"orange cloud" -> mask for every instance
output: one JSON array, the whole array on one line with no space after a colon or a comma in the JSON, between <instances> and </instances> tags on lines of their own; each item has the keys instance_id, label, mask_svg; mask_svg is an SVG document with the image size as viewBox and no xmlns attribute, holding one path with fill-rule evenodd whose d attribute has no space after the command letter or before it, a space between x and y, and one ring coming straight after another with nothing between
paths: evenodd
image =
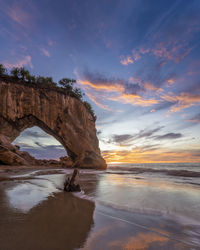
<instances>
[{"instance_id":1,"label":"orange cloud","mask_svg":"<svg viewBox=\"0 0 200 250\"><path fill-rule=\"evenodd\" d=\"M154 91L163 91L163 89L161 88L156 87L153 85L149 83L144 83L143 85L147 90Z\"/></svg>"},{"instance_id":2,"label":"orange cloud","mask_svg":"<svg viewBox=\"0 0 200 250\"><path fill-rule=\"evenodd\" d=\"M161 98L167 101L176 103L176 104L172 106L168 113L178 112L182 110L183 109L196 105L199 105L200 103L200 95L196 94L184 93L179 94L181 95L173 95L172 93L170 94L161 96L163 97Z\"/></svg>"},{"instance_id":3,"label":"orange cloud","mask_svg":"<svg viewBox=\"0 0 200 250\"><path fill-rule=\"evenodd\" d=\"M175 80L173 78L169 78L165 84L168 88L169 87L175 83Z\"/></svg>"},{"instance_id":4,"label":"orange cloud","mask_svg":"<svg viewBox=\"0 0 200 250\"><path fill-rule=\"evenodd\" d=\"M17 61L13 63L5 62L3 62L4 66L7 68L21 67L26 66L30 66L28 67L33 68L32 59L31 61L31 56L27 55L28 56L24 56L23 59Z\"/></svg>"},{"instance_id":5,"label":"orange cloud","mask_svg":"<svg viewBox=\"0 0 200 250\"><path fill-rule=\"evenodd\" d=\"M97 96L92 94L93 93L87 92L89 91L86 91L86 95L90 98L90 100L94 102L96 105L105 110L112 111L112 109L106 105L102 104Z\"/></svg>"},{"instance_id":6,"label":"orange cloud","mask_svg":"<svg viewBox=\"0 0 200 250\"><path fill-rule=\"evenodd\" d=\"M109 92L123 92L125 89L123 85L117 82L114 83L110 82L109 83L109 84L104 83L104 82L96 84L88 80L78 80L77 82L82 85L86 85L98 90L103 90Z\"/></svg>"},{"instance_id":7,"label":"orange cloud","mask_svg":"<svg viewBox=\"0 0 200 250\"><path fill-rule=\"evenodd\" d=\"M156 104L160 102L160 100L154 99L146 99L142 98L139 94L127 94L126 92L126 88L131 89L132 92L136 92L141 89L140 85L136 84L128 84L120 80L113 81L113 80L109 81L102 78L102 80L95 81L87 80L89 79L83 80L79 79L77 82L81 85L90 99L100 107L107 110L112 110L106 105L102 104L102 103L105 99L113 101L120 103L127 104L136 105L144 107L150 106ZM149 84L145 86L149 88L152 90L162 90L159 88L155 88ZM92 88L91 91L88 91L88 88ZM103 95L103 98L98 98ZM95 91L99 91L97 93L93 92ZM113 95L113 93L115 93L118 95ZM109 95L112 94L112 96Z\"/></svg>"},{"instance_id":8,"label":"orange cloud","mask_svg":"<svg viewBox=\"0 0 200 250\"><path fill-rule=\"evenodd\" d=\"M119 96L113 97L109 97L109 101L110 100L123 103L124 104L128 104L141 106L145 107L153 105L158 103L161 101L154 99L142 99L142 97L136 94L126 94L124 93Z\"/></svg>"}]
</instances>

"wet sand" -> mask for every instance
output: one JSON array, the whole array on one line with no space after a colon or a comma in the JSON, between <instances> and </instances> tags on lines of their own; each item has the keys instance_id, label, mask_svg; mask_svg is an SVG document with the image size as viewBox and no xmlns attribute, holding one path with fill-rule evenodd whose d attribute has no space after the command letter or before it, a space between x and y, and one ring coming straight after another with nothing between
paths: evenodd
<instances>
[{"instance_id":1,"label":"wet sand","mask_svg":"<svg viewBox=\"0 0 200 250\"><path fill-rule=\"evenodd\" d=\"M185 232L191 230L174 221L165 219L161 216L157 216L130 212L114 208L101 203L98 200L88 199L87 194L97 193L100 179L97 174L86 173L82 174L80 182L84 193L76 194L66 193L61 191L65 175L61 169L49 169L46 171L42 168L35 169L17 169L17 172L2 172L0 175L1 179L0 184L0 249L21 249L42 249L64 250L77 249L89 249L93 250L120 249L200 249L198 245L190 241ZM64 170L68 175L71 170Z\"/></svg>"}]
</instances>

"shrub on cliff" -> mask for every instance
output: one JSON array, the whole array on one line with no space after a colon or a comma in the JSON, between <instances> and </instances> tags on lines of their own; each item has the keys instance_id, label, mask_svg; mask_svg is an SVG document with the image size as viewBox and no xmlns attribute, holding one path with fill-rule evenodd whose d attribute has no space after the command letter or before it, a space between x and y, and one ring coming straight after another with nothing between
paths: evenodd
<instances>
[{"instance_id":1,"label":"shrub on cliff","mask_svg":"<svg viewBox=\"0 0 200 250\"><path fill-rule=\"evenodd\" d=\"M0 76L4 76L7 72L6 68L4 68L4 67L1 63L0 65Z\"/></svg>"},{"instance_id":2,"label":"shrub on cliff","mask_svg":"<svg viewBox=\"0 0 200 250\"><path fill-rule=\"evenodd\" d=\"M76 87L73 91L76 98L80 100L82 100L84 94L82 93L81 89L77 88Z\"/></svg>"},{"instance_id":3,"label":"shrub on cliff","mask_svg":"<svg viewBox=\"0 0 200 250\"><path fill-rule=\"evenodd\" d=\"M35 83L37 84L49 87L57 87L57 84L54 82L52 77L48 77L38 76L37 78L36 76Z\"/></svg>"},{"instance_id":4,"label":"shrub on cliff","mask_svg":"<svg viewBox=\"0 0 200 250\"><path fill-rule=\"evenodd\" d=\"M23 81L30 77L30 72L23 67L19 68L19 75L20 77Z\"/></svg>"},{"instance_id":5,"label":"shrub on cliff","mask_svg":"<svg viewBox=\"0 0 200 250\"><path fill-rule=\"evenodd\" d=\"M11 75L12 76L17 79L21 78L20 77L20 69L16 67L14 68L10 71Z\"/></svg>"},{"instance_id":6,"label":"shrub on cliff","mask_svg":"<svg viewBox=\"0 0 200 250\"><path fill-rule=\"evenodd\" d=\"M97 116L96 118L95 113L93 109L92 108L91 104L89 102L85 101L83 103L87 110L91 113L95 120L96 120Z\"/></svg>"},{"instance_id":7,"label":"shrub on cliff","mask_svg":"<svg viewBox=\"0 0 200 250\"><path fill-rule=\"evenodd\" d=\"M67 78L64 78L59 81L59 85L60 85L67 91L65 92L69 92L69 93L73 91L73 84L76 83L76 80Z\"/></svg>"}]
</instances>

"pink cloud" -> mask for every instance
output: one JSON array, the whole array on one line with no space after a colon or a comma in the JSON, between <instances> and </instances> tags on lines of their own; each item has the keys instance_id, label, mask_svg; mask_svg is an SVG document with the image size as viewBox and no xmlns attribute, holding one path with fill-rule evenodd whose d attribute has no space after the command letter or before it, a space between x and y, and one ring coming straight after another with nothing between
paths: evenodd
<instances>
[{"instance_id":1,"label":"pink cloud","mask_svg":"<svg viewBox=\"0 0 200 250\"><path fill-rule=\"evenodd\" d=\"M139 60L141 57L140 53L133 49L132 51L132 55L135 61Z\"/></svg>"},{"instance_id":2,"label":"pink cloud","mask_svg":"<svg viewBox=\"0 0 200 250\"><path fill-rule=\"evenodd\" d=\"M143 54L149 53L150 51L150 49L148 48L141 47L140 49L140 53Z\"/></svg>"},{"instance_id":3,"label":"pink cloud","mask_svg":"<svg viewBox=\"0 0 200 250\"><path fill-rule=\"evenodd\" d=\"M176 104L171 107L168 113L168 116L171 113L178 112L186 108L196 105L200 105L200 95L198 94L182 93L179 95L175 95L171 93L164 95L161 98L165 100Z\"/></svg>"},{"instance_id":4,"label":"pink cloud","mask_svg":"<svg viewBox=\"0 0 200 250\"><path fill-rule=\"evenodd\" d=\"M164 89L155 86L149 83L143 83L143 85L145 88L146 89L150 91L162 92L163 90Z\"/></svg>"},{"instance_id":5,"label":"pink cloud","mask_svg":"<svg viewBox=\"0 0 200 250\"><path fill-rule=\"evenodd\" d=\"M120 56L120 60L121 58L120 62L121 64L126 66L130 64L134 64L133 63L141 58L141 56L139 52L133 49L132 52L132 54L127 56Z\"/></svg>"},{"instance_id":6,"label":"pink cloud","mask_svg":"<svg viewBox=\"0 0 200 250\"><path fill-rule=\"evenodd\" d=\"M92 102L93 102L99 107L103 109L108 111L112 111L112 109L108 106L102 103L102 101L101 96L100 98L98 94L98 96L94 94L90 93L92 92L86 91L85 90L85 94L89 97Z\"/></svg>"},{"instance_id":7,"label":"pink cloud","mask_svg":"<svg viewBox=\"0 0 200 250\"><path fill-rule=\"evenodd\" d=\"M50 47L54 45L56 43L50 39L48 41L48 46L50 46Z\"/></svg>"},{"instance_id":8,"label":"pink cloud","mask_svg":"<svg viewBox=\"0 0 200 250\"><path fill-rule=\"evenodd\" d=\"M5 61L7 62L3 62L4 66L7 68L21 67L28 66L31 68L33 68L32 59L31 61L31 56L29 55L25 56L20 60L15 61L17 62L12 62L12 63Z\"/></svg>"},{"instance_id":9,"label":"pink cloud","mask_svg":"<svg viewBox=\"0 0 200 250\"><path fill-rule=\"evenodd\" d=\"M25 11L25 10L24 6L20 6L20 4L18 3L14 3L12 6L4 4L3 9L4 11L8 16L11 20L20 25L27 28L32 22L33 17L29 12ZM32 7L29 3L28 5L29 9L31 6L31 14L33 11L33 5Z\"/></svg>"},{"instance_id":10,"label":"pink cloud","mask_svg":"<svg viewBox=\"0 0 200 250\"><path fill-rule=\"evenodd\" d=\"M130 64L134 63L134 61L132 57L130 56L126 56L128 57L121 56L120 59L121 59L120 62L121 64L126 66Z\"/></svg>"},{"instance_id":11,"label":"pink cloud","mask_svg":"<svg viewBox=\"0 0 200 250\"><path fill-rule=\"evenodd\" d=\"M188 55L194 47L188 47L186 42L180 43L176 42L178 41L172 41L174 42L164 43L157 43L155 47L156 48L152 48L151 51L156 57L159 57L174 61L176 63L180 62L180 61Z\"/></svg>"},{"instance_id":12,"label":"pink cloud","mask_svg":"<svg viewBox=\"0 0 200 250\"><path fill-rule=\"evenodd\" d=\"M40 49L43 55L47 57L50 57L50 54L48 50L44 48L42 48Z\"/></svg>"}]
</instances>

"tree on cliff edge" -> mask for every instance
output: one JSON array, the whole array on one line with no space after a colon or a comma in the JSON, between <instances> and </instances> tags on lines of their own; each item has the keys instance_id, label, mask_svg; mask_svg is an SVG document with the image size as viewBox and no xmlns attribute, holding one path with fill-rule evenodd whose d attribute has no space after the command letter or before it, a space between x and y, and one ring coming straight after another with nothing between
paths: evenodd
<instances>
[{"instance_id":1,"label":"tree on cliff edge","mask_svg":"<svg viewBox=\"0 0 200 250\"><path fill-rule=\"evenodd\" d=\"M10 73L12 74L10 75L17 79L20 77L20 72L19 68L16 67L12 69Z\"/></svg>"},{"instance_id":2,"label":"tree on cliff edge","mask_svg":"<svg viewBox=\"0 0 200 250\"><path fill-rule=\"evenodd\" d=\"M5 67L4 69L4 67L1 63L0 66L0 76L4 76L5 75L7 71Z\"/></svg>"},{"instance_id":3,"label":"tree on cliff edge","mask_svg":"<svg viewBox=\"0 0 200 250\"><path fill-rule=\"evenodd\" d=\"M71 92L73 92L73 84L76 83L76 80L67 78L64 78L60 80L59 83L60 85L66 89L66 91L70 93Z\"/></svg>"}]
</instances>

